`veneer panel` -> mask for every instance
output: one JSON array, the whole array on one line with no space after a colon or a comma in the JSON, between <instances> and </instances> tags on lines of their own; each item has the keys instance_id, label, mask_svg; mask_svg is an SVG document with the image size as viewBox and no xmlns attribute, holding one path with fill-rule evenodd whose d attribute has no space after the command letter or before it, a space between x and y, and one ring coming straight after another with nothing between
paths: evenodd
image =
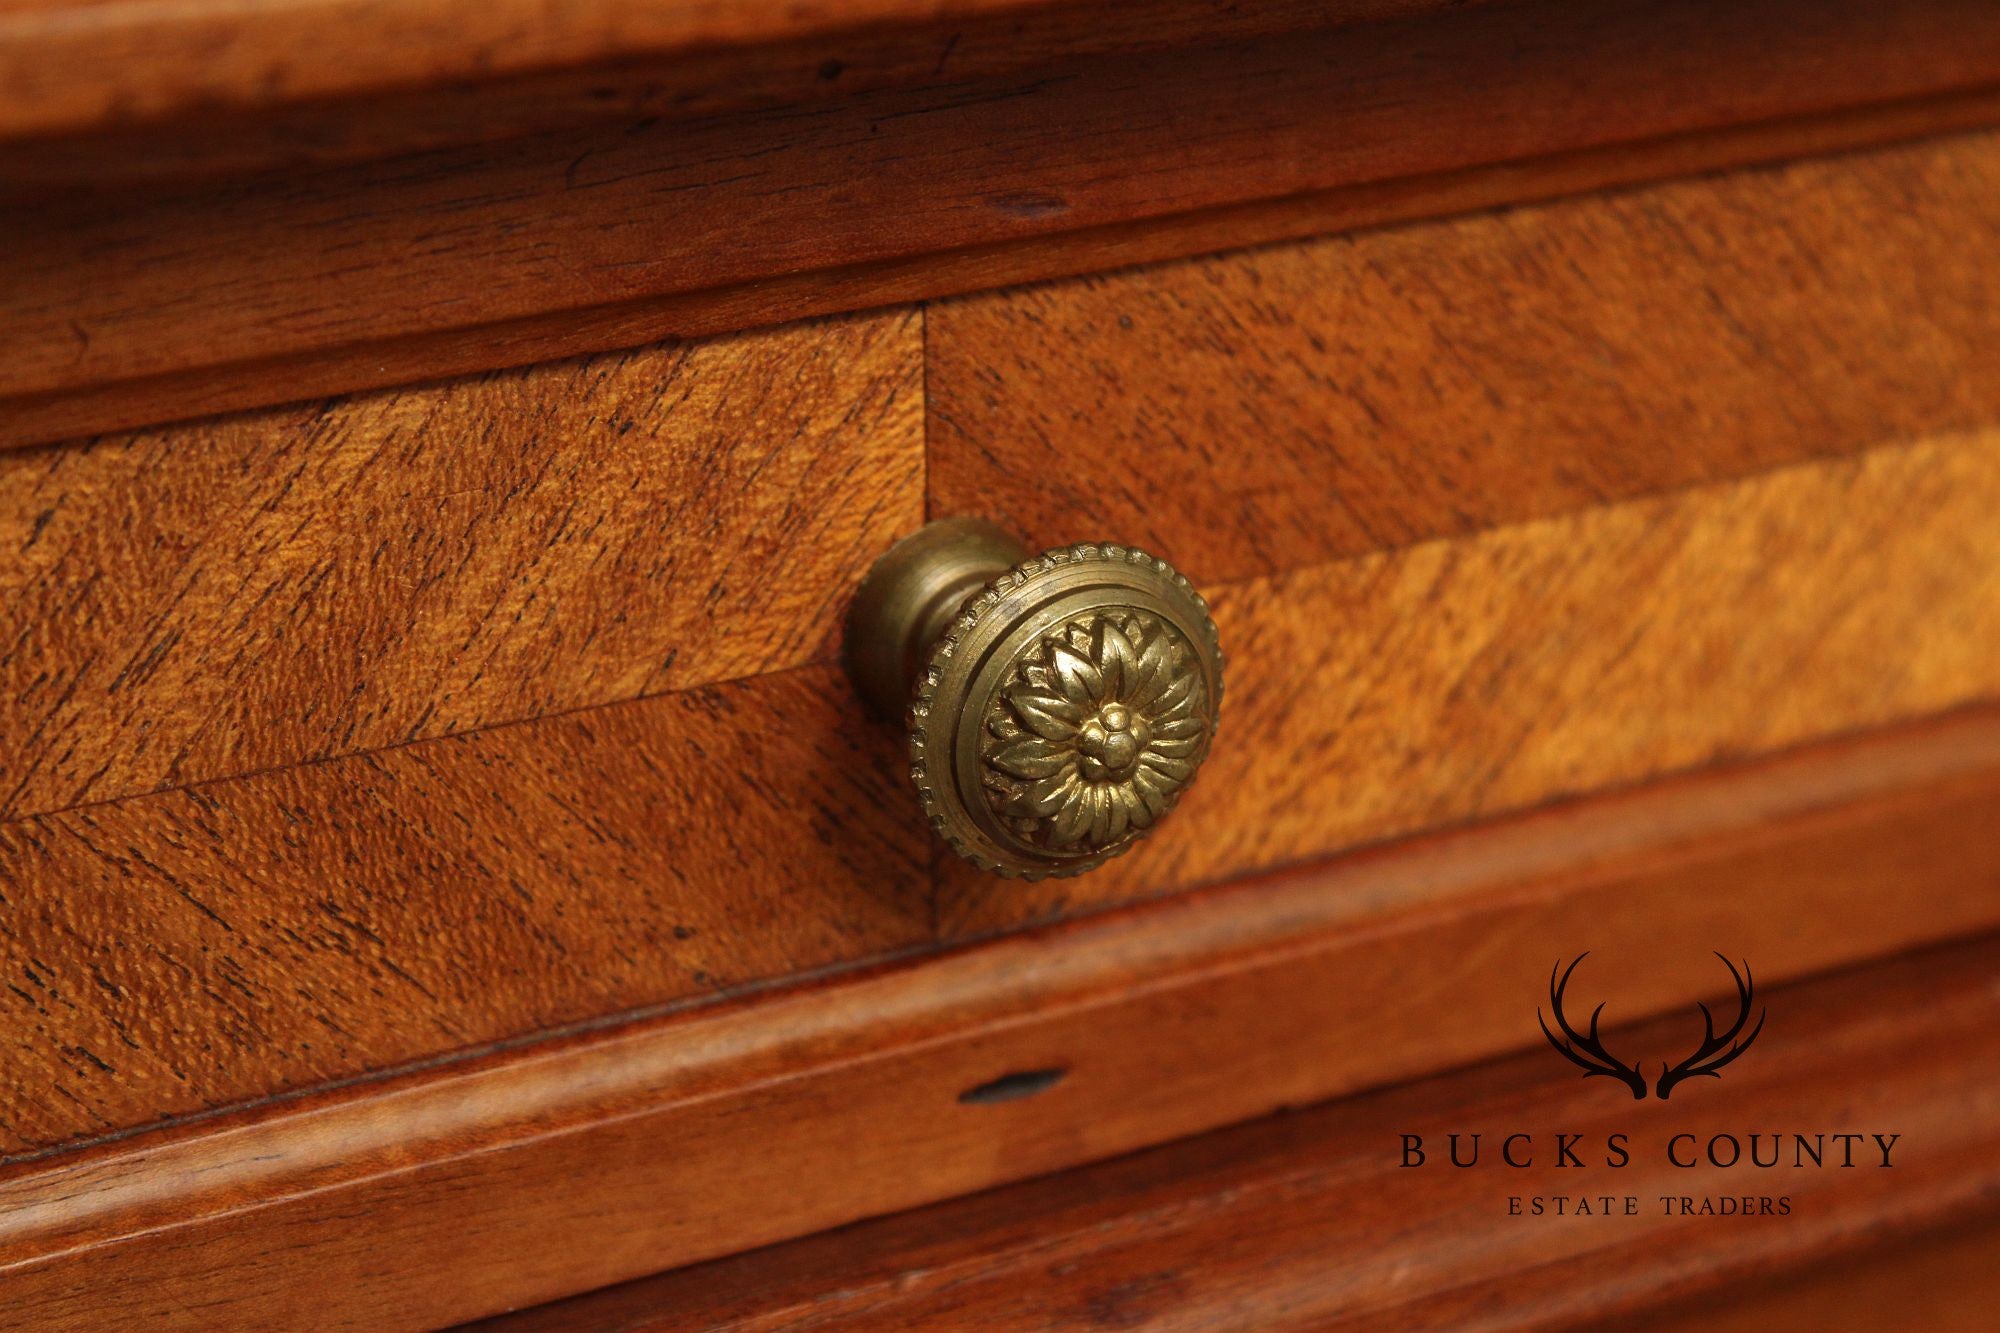
<instances>
[{"instance_id":1,"label":"veneer panel","mask_svg":"<svg viewBox=\"0 0 2000 1333\"><path fill-rule=\"evenodd\" d=\"M928 939L928 835L905 791L898 743L854 721L858 708L837 668L814 667L0 825L0 1155L35 1151L579 1024L919 947Z\"/></svg>"},{"instance_id":2,"label":"veneer panel","mask_svg":"<svg viewBox=\"0 0 2000 1333\"><path fill-rule=\"evenodd\" d=\"M1923 441L1460 538L1435 541L1211 589L1229 676L1219 736L1200 774L1171 817L1139 847L1085 876L1028 885L994 880L939 854L939 922L947 937L975 935L1243 874L1364 844L2000 697L2000 431Z\"/></svg>"},{"instance_id":3,"label":"veneer panel","mask_svg":"<svg viewBox=\"0 0 2000 1333\"><path fill-rule=\"evenodd\" d=\"M844 598L882 548L922 522L921 316L907 311L584 360L0 457L0 721L0 820L830 660Z\"/></svg>"},{"instance_id":4,"label":"veneer panel","mask_svg":"<svg viewBox=\"0 0 2000 1333\"><path fill-rule=\"evenodd\" d=\"M1197 260L941 302L928 312L926 355L933 511L987 513L1043 546L1110 537L1166 552L1195 579L1216 583L1523 521L2000 420L2000 138L1978 135Z\"/></svg>"}]
</instances>

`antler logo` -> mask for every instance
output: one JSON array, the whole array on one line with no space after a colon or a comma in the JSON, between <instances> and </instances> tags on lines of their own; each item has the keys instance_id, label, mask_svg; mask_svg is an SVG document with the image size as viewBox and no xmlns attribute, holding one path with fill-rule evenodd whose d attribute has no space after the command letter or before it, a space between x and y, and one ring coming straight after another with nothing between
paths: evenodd
<instances>
[{"instance_id":1,"label":"antler logo","mask_svg":"<svg viewBox=\"0 0 2000 1333\"><path fill-rule=\"evenodd\" d=\"M1559 1037L1538 1008L1538 1019L1545 1037L1559 1054L1585 1071L1584 1077L1604 1076L1620 1080L1638 1101L1647 1095L1647 1082L1639 1066L1624 1063L1606 1049L1598 1035L1603 1002L1592 1011L1587 1032L1578 1032L1564 1013L1564 998L1572 975L1587 955L1586 951L1564 968L1559 960L1551 971L1550 998ZM1739 1012L1730 1028L1718 1035L1713 1014L1706 1003L1697 1003L1704 1019L1705 1035L1699 1048L1675 1065L1664 1064L1653 1086L1654 1095L1665 1101L1680 1083L1694 1077L1719 1077L1719 1070L1745 1052L1761 1032L1768 1010L1760 1011L1756 1024L1746 1035L1742 1034L1753 1004L1754 988L1747 960L1740 974L1729 958L1717 952L1736 984Z\"/></svg>"}]
</instances>

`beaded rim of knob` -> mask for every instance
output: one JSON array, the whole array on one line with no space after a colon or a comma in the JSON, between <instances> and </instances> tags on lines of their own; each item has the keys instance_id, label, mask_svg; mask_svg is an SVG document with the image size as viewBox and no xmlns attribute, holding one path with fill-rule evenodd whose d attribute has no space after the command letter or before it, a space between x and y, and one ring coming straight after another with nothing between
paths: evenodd
<instances>
[{"instance_id":1,"label":"beaded rim of knob","mask_svg":"<svg viewBox=\"0 0 2000 1333\"><path fill-rule=\"evenodd\" d=\"M1080 542L1027 559L985 585L938 636L915 677L908 714L913 781L930 825L962 858L989 872L1031 880L1081 874L1130 849L1147 829L1170 813L1194 777L1219 727L1224 657L1205 599L1167 562L1132 547ZM1140 605L1098 604L1054 620L1018 653L1006 680L950 718L937 717L938 692L955 657L1016 592L1091 564L1142 569L1162 580L1160 589L1184 614L1162 616ZM957 808L965 803L940 791L933 764L952 764L976 702L982 779L991 812L1020 858L1003 862L966 836ZM1055 717L1038 707L1066 675L1070 686L1097 676L1097 694L1057 698L1071 710L1097 705L1095 718ZM1107 735L1073 765L1056 753L1065 740L1088 746L1087 728L1107 718L1129 741L1121 746ZM1036 768L1035 732L1016 715L1009 735L1000 699L1011 690L1023 697L1018 713L1054 723L1041 729L1043 773ZM1062 769L1089 763L1099 771L1090 787L1061 785ZM1026 829L1049 824L1059 847L1037 846ZM1019 758L1011 770L995 764L995 755L1010 744ZM1022 800L1026 807L1010 822L1004 804ZM1064 836L1086 845L1074 853L1061 850ZM1207 641L1202 646L1186 641L1188 627ZM1115 688L1104 685L1109 669L1121 674ZM1109 835L1101 846L1089 841L1091 834ZM1086 660L1082 669L1059 653ZM1144 645L1132 643L1135 622ZM1008 779L1027 786L1008 792Z\"/></svg>"}]
</instances>

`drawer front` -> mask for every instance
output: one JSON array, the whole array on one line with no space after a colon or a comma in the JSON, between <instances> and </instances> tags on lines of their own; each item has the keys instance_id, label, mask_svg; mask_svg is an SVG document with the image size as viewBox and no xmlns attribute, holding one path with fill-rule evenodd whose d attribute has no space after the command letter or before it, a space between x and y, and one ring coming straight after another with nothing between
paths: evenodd
<instances>
[{"instance_id":1,"label":"drawer front","mask_svg":"<svg viewBox=\"0 0 2000 1333\"><path fill-rule=\"evenodd\" d=\"M865 725L834 659L841 602L880 548L922 519L921 330L909 312L630 354L0 457L0 692L0 942L7 1055L0 1069L0 1154L4 1156L911 947L928 938L928 849L894 737Z\"/></svg>"},{"instance_id":2,"label":"drawer front","mask_svg":"<svg viewBox=\"0 0 2000 1333\"><path fill-rule=\"evenodd\" d=\"M939 918L947 933L969 936L1273 868L1361 845L1970 704L2000 693L2000 534L1990 518L2000 502L2000 432L1931 439L1733 482L1217 587L1211 601L1231 665L1230 692L1212 755L1172 818L1141 848L1082 878L1019 887L941 860Z\"/></svg>"},{"instance_id":3,"label":"drawer front","mask_svg":"<svg viewBox=\"0 0 2000 1333\"><path fill-rule=\"evenodd\" d=\"M1959 706L2000 692L2000 358L2000 139L1983 135L939 303L928 314L931 512L986 512L1043 545L1108 534L1167 554L1209 592L1230 664L1228 703L1206 774L1150 845L1084 878L1019 888L944 864L939 915L948 934L976 935Z\"/></svg>"},{"instance_id":4,"label":"drawer front","mask_svg":"<svg viewBox=\"0 0 2000 1333\"><path fill-rule=\"evenodd\" d=\"M0 754L8 755L0 819L36 814L810 665L832 659L840 601L881 547L922 518L921 325L907 312L626 354L0 456L0 546L17 555L0 568Z\"/></svg>"},{"instance_id":5,"label":"drawer front","mask_svg":"<svg viewBox=\"0 0 2000 1333\"><path fill-rule=\"evenodd\" d=\"M14 1154L1133 901L1991 699L2000 688L2000 379L1994 372L2000 139L1974 137L521 372L0 457L0 546L22 552L5 577L0 942L13 968L0 1152ZM1208 594L1230 664L1220 735L1200 781L1154 838L1090 876L1024 886L962 867L924 829L899 728L867 721L837 661L841 614L873 557L928 516L987 514L1035 542L1135 542L1177 562ZM1907 941L1969 924L1964 894L1910 907ZM1851 957L1867 927L1858 918L1816 958Z\"/></svg>"},{"instance_id":6,"label":"drawer front","mask_svg":"<svg viewBox=\"0 0 2000 1333\"><path fill-rule=\"evenodd\" d=\"M1233 582L1950 433L2000 424L2000 295L1993 262L2000 247L2000 139L1974 135L941 302L927 313L931 512L986 512L1043 545L1112 535L1167 554L1202 586Z\"/></svg>"}]
</instances>

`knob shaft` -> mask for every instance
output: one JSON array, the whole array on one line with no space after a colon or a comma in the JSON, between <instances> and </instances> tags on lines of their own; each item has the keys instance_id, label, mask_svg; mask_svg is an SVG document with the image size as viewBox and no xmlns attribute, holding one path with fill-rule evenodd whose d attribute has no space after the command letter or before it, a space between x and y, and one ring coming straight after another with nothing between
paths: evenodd
<instances>
[{"instance_id":1,"label":"knob shaft","mask_svg":"<svg viewBox=\"0 0 2000 1333\"><path fill-rule=\"evenodd\" d=\"M899 543L879 560L858 590L846 627L848 667L864 700L879 714L907 719L915 786L934 828L961 856L990 871L1029 879L1080 873L1127 849L1166 816L1192 779L1215 734L1222 694L1222 653L1204 600L1166 562L1126 546L1085 543L1033 555L1009 533L980 519L936 521Z\"/></svg>"}]
</instances>

